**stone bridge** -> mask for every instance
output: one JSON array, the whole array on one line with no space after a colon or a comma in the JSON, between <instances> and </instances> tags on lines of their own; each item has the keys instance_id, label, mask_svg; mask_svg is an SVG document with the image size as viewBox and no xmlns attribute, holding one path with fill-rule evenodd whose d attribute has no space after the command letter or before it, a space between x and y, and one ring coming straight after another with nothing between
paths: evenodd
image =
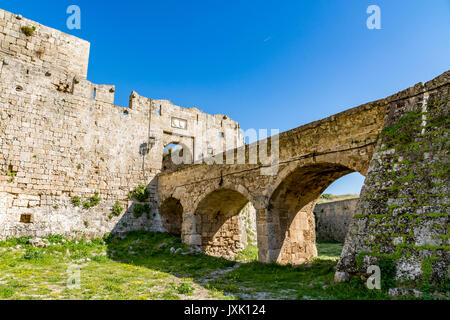
<instances>
[{"instance_id":1,"label":"stone bridge","mask_svg":"<svg viewBox=\"0 0 450 320\"><path fill-rule=\"evenodd\" d=\"M228 257L239 250L239 212L249 201L256 210L257 240L260 261L287 264L301 264L316 255L313 209L321 193L335 180L352 172L358 172L366 177L357 210L350 224L335 276L335 281L347 281L351 275L368 274L369 267L383 260L384 265L395 266L395 279L400 282L440 286L448 279L450 253L448 231L449 221L450 169L448 161L449 141L450 72L447 71L434 79L414 86L381 100L366 104L280 134L269 143L267 139L223 153L215 160L228 159L227 154L239 159L227 164L197 164L178 168L171 172L162 172L157 176L159 212L166 229L181 236L185 243L201 246L207 254ZM279 150L278 161L267 161L259 151L270 150ZM257 162L250 161L255 149L259 149ZM239 161L243 158L235 156L245 154L245 161Z\"/></svg>"},{"instance_id":2,"label":"stone bridge","mask_svg":"<svg viewBox=\"0 0 450 320\"><path fill-rule=\"evenodd\" d=\"M171 172L163 172L158 177L159 211L167 230L180 235L185 243L201 246L205 252L218 256L229 256L239 251L239 228L238 213L249 201L256 210L258 248L260 261L297 264L317 255L315 244L315 226L313 212L316 202L322 193L332 182L349 173L356 172L366 175L373 154L377 136L382 129L386 108L386 101L379 100L279 134L279 161L277 166L271 168L260 158L253 164L249 164L252 152L265 146L259 142L229 151L237 159L238 154L245 151L245 164L238 164L237 160L228 165L225 159L226 154L222 154L224 164L197 164L183 167ZM269 151L271 143L266 141Z\"/></svg>"}]
</instances>

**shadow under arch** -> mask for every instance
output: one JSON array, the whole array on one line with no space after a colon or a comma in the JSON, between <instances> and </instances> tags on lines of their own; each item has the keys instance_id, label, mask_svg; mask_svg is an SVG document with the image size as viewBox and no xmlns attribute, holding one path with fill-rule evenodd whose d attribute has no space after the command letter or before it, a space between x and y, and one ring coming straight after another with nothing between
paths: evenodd
<instances>
[{"instance_id":1,"label":"shadow under arch","mask_svg":"<svg viewBox=\"0 0 450 320\"><path fill-rule=\"evenodd\" d=\"M331 183L344 176L355 171L340 164L322 162L302 166L298 166L288 174L284 178L274 190L269 199L267 209L269 220L268 230L271 230L267 236L270 237L268 251L270 256L265 259L271 261L275 261L282 264L301 264L306 262L317 255L314 216L313 210L318 199Z\"/></svg>"},{"instance_id":2,"label":"shadow under arch","mask_svg":"<svg viewBox=\"0 0 450 320\"><path fill-rule=\"evenodd\" d=\"M177 237L181 237L182 226L183 212L183 207L181 203L177 198L169 197L163 201L159 208L159 212L161 219L162 226L166 232Z\"/></svg>"},{"instance_id":3,"label":"shadow under arch","mask_svg":"<svg viewBox=\"0 0 450 320\"><path fill-rule=\"evenodd\" d=\"M248 198L241 193L235 190L227 188L220 188L209 193L200 200L196 208L195 213L197 224L196 228L201 236L201 247L203 251L209 255L231 259L234 259L238 252L244 249L247 236L239 218L239 214L246 204L250 202Z\"/></svg>"},{"instance_id":4,"label":"shadow under arch","mask_svg":"<svg viewBox=\"0 0 450 320\"><path fill-rule=\"evenodd\" d=\"M206 187L202 195L200 196L194 201L193 206L195 208L199 207L200 202L204 200L209 194L211 194L216 191L223 190L229 190L234 191L244 196L252 205L256 207L257 202L253 195L249 192L247 188L240 184L236 184L227 182L223 182L220 187L217 187L217 185L210 185Z\"/></svg>"}]
</instances>

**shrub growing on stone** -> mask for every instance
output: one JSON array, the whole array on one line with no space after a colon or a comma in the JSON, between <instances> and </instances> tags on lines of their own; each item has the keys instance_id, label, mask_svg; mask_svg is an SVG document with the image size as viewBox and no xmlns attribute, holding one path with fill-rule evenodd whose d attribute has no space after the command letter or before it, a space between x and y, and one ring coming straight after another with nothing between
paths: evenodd
<instances>
[{"instance_id":1,"label":"shrub growing on stone","mask_svg":"<svg viewBox=\"0 0 450 320\"><path fill-rule=\"evenodd\" d=\"M81 200L79 196L73 196L71 200L73 205L76 207L79 207L81 204Z\"/></svg>"},{"instance_id":2,"label":"shrub growing on stone","mask_svg":"<svg viewBox=\"0 0 450 320\"><path fill-rule=\"evenodd\" d=\"M119 216L121 215L123 211L123 207L121 205L119 201L116 201L112 209L112 216Z\"/></svg>"},{"instance_id":3,"label":"shrub growing on stone","mask_svg":"<svg viewBox=\"0 0 450 320\"><path fill-rule=\"evenodd\" d=\"M129 198L132 199L134 198L135 199L141 202L143 202L147 200L149 196L149 193L145 185L140 185L134 189L134 191L129 193Z\"/></svg>"},{"instance_id":4,"label":"shrub growing on stone","mask_svg":"<svg viewBox=\"0 0 450 320\"><path fill-rule=\"evenodd\" d=\"M137 218L141 217L144 213L148 213L150 212L150 208L149 204L140 204L138 203L134 205L134 207L133 214L135 218Z\"/></svg>"},{"instance_id":5,"label":"shrub growing on stone","mask_svg":"<svg viewBox=\"0 0 450 320\"><path fill-rule=\"evenodd\" d=\"M95 193L95 195L89 198L89 200L91 207L93 207L99 204L101 200L101 199L98 194L99 193Z\"/></svg>"},{"instance_id":6,"label":"shrub growing on stone","mask_svg":"<svg viewBox=\"0 0 450 320\"><path fill-rule=\"evenodd\" d=\"M83 201L83 208L87 210L88 209L91 207L89 201Z\"/></svg>"},{"instance_id":7,"label":"shrub growing on stone","mask_svg":"<svg viewBox=\"0 0 450 320\"><path fill-rule=\"evenodd\" d=\"M33 34L36 29L36 27L34 26L31 27L27 26L23 26L22 25L21 30L26 36L32 36Z\"/></svg>"},{"instance_id":8,"label":"shrub growing on stone","mask_svg":"<svg viewBox=\"0 0 450 320\"><path fill-rule=\"evenodd\" d=\"M10 178L8 181L10 183L14 181L15 177L17 174L18 173L8 169L6 173Z\"/></svg>"},{"instance_id":9,"label":"shrub growing on stone","mask_svg":"<svg viewBox=\"0 0 450 320\"><path fill-rule=\"evenodd\" d=\"M83 207L84 209L88 209L96 206L100 203L101 199L98 194L99 193L95 193L95 195L91 197L86 201L83 202Z\"/></svg>"}]
</instances>

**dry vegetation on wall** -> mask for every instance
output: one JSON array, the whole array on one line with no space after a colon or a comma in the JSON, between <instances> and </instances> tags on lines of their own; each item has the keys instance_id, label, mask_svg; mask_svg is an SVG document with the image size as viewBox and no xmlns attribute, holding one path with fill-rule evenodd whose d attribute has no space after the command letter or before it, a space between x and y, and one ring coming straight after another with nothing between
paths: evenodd
<instances>
[{"instance_id":1,"label":"dry vegetation on wall","mask_svg":"<svg viewBox=\"0 0 450 320\"><path fill-rule=\"evenodd\" d=\"M317 203L318 204L324 203L333 202L351 199L355 199L359 198L359 194L350 194L340 195L326 194L322 194Z\"/></svg>"}]
</instances>

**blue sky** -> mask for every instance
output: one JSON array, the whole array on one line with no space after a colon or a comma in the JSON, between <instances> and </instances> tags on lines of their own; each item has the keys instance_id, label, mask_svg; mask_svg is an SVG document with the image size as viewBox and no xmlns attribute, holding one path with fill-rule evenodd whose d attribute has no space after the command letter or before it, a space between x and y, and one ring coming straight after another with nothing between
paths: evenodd
<instances>
[{"instance_id":1,"label":"blue sky","mask_svg":"<svg viewBox=\"0 0 450 320\"><path fill-rule=\"evenodd\" d=\"M421 81L429 80L450 68L450 0L417 1L409 0L283 1L216 0L114 1L22 1L2 1L0 7L39 22L90 41L91 51L88 79L97 84L116 84L116 105L127 106L129 94L133 90L144 96L157 99L167 99L180 106L198 108L208 113L224 113L240 123L242 128L277 128L283 131L320 119L355 106L387 96ZM326 191L338 194L359 192L363 181L361 176L354 174L340 179ZM68 30L66 26L66 7L76 3L81 9L81 30ZM370 30L366 28L367 7L374 4L381 8L381 30Z\"/></svg>"}]
</instances>

